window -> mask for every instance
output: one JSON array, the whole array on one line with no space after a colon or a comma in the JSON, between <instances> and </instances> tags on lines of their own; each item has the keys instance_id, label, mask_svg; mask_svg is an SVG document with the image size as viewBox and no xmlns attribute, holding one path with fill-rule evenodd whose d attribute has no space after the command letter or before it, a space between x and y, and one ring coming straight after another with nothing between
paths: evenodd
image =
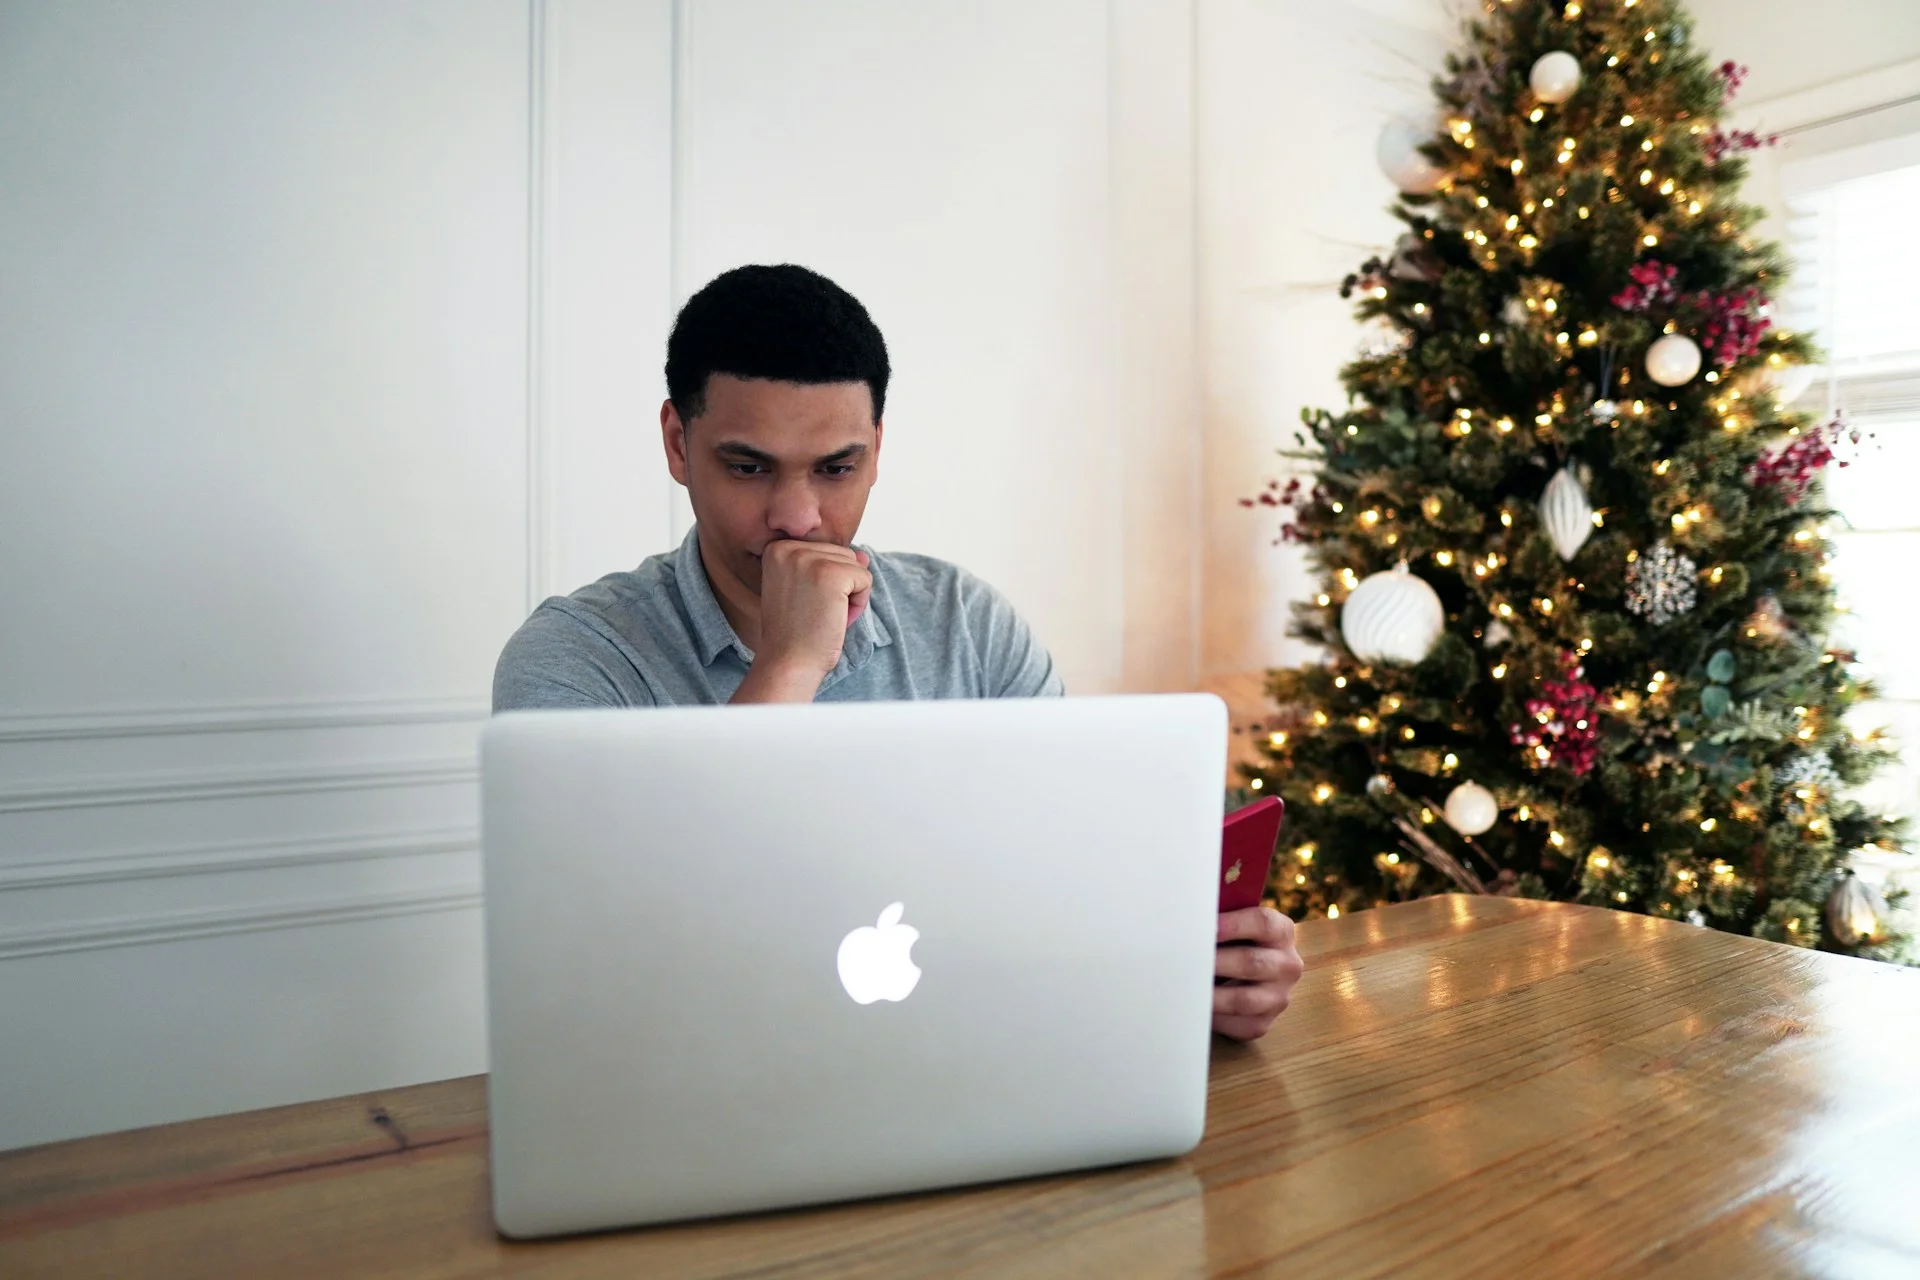
<instances>
[{"instance_id":1,"label":"window","mask_svg":"<svg viewBox=\"0 0 1920 1280\"><path fill-rule=\"evenodd\" d=\"M1848 429L1860 432L1859 444L1842 443L1840 459L1826 474L1828 500L1841 514L1830 533L1837 550L1831 568L1841 601L1849 611L1831 637L1836 647L1854 650L1883 696L1852 713L1857 730L1886 725L1904 750L1902 763L1862 790L1862 799L1884 811L1920 817L1920 165L1912 137L1781 166L1788 219L1787 244L1796 273L1781 301L1779 320L1788 327L1810 329L1829 357L1816 382L1797 402L1799 408L1840 413ZM1869 854L1857 860L1869 878L1888 873L1920 891L1920 856ZM1910 930L1920 924L1911 914L1902 923Z\"/></svg>"}]
</instances>

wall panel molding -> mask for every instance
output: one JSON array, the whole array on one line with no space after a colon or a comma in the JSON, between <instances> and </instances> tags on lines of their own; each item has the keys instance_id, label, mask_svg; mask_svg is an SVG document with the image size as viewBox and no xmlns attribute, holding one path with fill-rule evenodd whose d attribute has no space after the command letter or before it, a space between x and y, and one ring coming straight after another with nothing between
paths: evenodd
<instances>
[{"instance_id":1,"label":"wall panel molding","mask_svg":"<svg viewBox=\"0 0 1920 1280\"><path fill-rule=\"evenodd\" d=\"M0 930L0 961L37 956L200 939L233 934L341 924L378 919L477 909L482 902L478 881L400 892L313 900L309 902L246 906L204 911L131 916L48 929Z\"/></svg>"},{"instance_id":2,"label":"wall panel molding","mask_svg":"<svg viewBox=\"0 0 1920 1280\"><path fill-rule=\"evenodd\" d=\"M473 698L384 698L242 703L64 712L0 713L0 743L14 743L224 733L395 726L484 721L491 710L487 701Z\"/></svg>"},{"instance_id":3,"label":"wall panel molding","mask_svg":"<svg viewBox=\"0 0 1920 1280\"><path fill-rule=\"evenodd\" d=\"M285 769L228 770L104 779L79 783L57 782L0 790L0 814L123 805L287 795L337 791L477 783L478 771L475 761L468 757Z\"/></svg>"},{"instance_id":4,"label":"wall panel molding","mask_svg":"<svg viewBox=\"0 0 1920 1280\"><path fill-rule=\"evenodd\" d=\"M478 850L478 831L470 827L432 830L383 832L325 839L202 843L105 854L84 854L0 864L0 892L55 888L156 878L393 859Z\"/></svg>"}]
</instances>

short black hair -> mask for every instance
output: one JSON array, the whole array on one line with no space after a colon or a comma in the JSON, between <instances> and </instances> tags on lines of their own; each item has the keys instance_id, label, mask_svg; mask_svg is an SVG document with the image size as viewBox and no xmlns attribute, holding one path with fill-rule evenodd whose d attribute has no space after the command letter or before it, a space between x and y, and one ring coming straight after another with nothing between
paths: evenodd
<instances>
[{"instance_id":1,"label":"short black hair","mask_svg":"<svg viewBox=\"0 0 1920 1280\"><path fill-rule=\"evenodd\" d=\"M869 387L875 422L881 419L890 369L884 338L861 302L825 276L795 264L741 266L720 274L692 296L681 309L668 341L665 373L669 397L684 424L704 413L708 378L715 373L809 384L862 381Z\"/></svg>"}]
</instances>

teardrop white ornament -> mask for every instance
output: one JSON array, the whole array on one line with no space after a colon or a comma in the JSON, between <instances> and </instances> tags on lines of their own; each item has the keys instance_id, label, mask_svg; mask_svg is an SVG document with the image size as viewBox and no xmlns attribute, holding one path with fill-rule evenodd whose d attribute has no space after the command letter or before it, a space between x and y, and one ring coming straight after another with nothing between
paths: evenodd
<instances>
[{"instance_id":1,"label":"teardrop white ornament","mask_svg":"<svg viewBox=\"0 0 1920 1280\"><path fill-rule=\"evenodd\" d=\"M1884 932L1884 918L1888 906L1877 890L1863 881L1849 869L1833 890L1826 904L1827 923L1836 940L1849 947L1880 940Z\"/></svg>"},{"instance_id":2,"label":"teardrop white ornament","mask_svg":"<svg viewBox=\"0 0 1920 1280\"><path fill-rule=\"evenodd\" d=\"M1551 478L1540 499L1539 509L1542 522L1563 561L1571 561L1594 531L1593 510L1583 487L1570 468L1564 467Z\"/></svg>"},{"instance_id":3,"label":"teardrop white ornament","mask_svg":"<svg viewBox=\"0 0 1920 1280\"><path fill-rule=\"evenodd\" d=\"M1353 654L1363 662L1382 661L1414 665L1425 659L1444 630L1445 612L1437 593L1425 580L1411 573L1404 561L1391 570L1377 572L1362 580L1345 601L1341 614L1342 635Z\"/></svg>"},{"instance_id":4,"label":"teardrop white ornament","mask_svg":"<svg viewBox=\"0 0 1920 1280\"><path fill-rule=\"evenodd\" d=\"M1474 782L1468 781L1457 786L1447 797L1444 807L1444 816L1449 825L1466 837L1478 835L1492 828L1499 815L1499 806L1491 792Z\"/></svg>"},{"instance_id":5,"label":"teardrop white ornament","mask_svg":"<svg viewBox=\"0 0 1920 1280\"><path fill-rule=\"evenodd\" d=\"M1578 60L1570 53L1563 51L1552 51L1540 56L1531 66L1528 85L1542 102L1556 104L1565 102L1578 88L1582 78L1582 69Z\"/></svg>"},{"instance_id":6,"label":"teardrop white ornament","mask_svg":"<svg viewBox=\"0 0 1920 1280\"><path fill-rule=\"evenodd\" d=\"M1647 376L1660 385L1672 387L1686 384L1699 372L1702 358L1700 348L1691 338L1680 334L1667 334L1656 341L1648 348L1645 358Z\"/></svg>"}]
</instances>

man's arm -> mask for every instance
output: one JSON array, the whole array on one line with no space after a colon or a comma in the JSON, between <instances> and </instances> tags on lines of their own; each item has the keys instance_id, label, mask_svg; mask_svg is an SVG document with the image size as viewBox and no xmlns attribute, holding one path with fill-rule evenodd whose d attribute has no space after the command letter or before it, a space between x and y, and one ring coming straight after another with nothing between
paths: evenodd
<instances>
[{"instance_id":1,"label":"man's arm","mask_svg":"<svg viewBox=\"0 0 1920 1280\"><path fill-rule=\"evenodd\" d=\"M962 571L960 590L969 632L982 667L987 696L1015 698L1061 696L1065 691L1050 654L1010 602L992 586Z\"/></svg>"}]
</instances>

